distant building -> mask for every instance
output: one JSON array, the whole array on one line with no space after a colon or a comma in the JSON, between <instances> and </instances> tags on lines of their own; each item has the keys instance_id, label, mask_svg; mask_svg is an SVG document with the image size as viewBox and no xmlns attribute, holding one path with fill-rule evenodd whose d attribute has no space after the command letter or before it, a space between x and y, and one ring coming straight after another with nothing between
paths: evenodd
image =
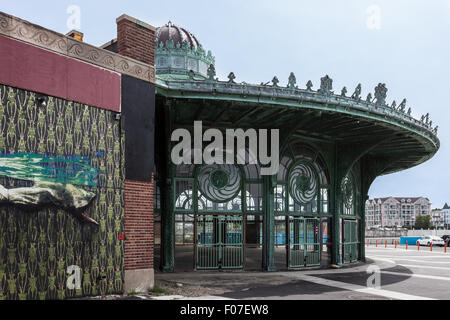
<instances>
[{"instance_id":1,"label":"distant building","mask_svg":"<svg viewBox=\"0 0 450 320\"><path fill-rule=\"evenodd\" d=\"M431 214L431 204L428 198L422 197L388 197L382 198L369 199L366 203L365 209L366 213L366 228L381 227L390 227L397 226L401 227L406 226L414 226L416 217L419 215L427 215ZM449 208L449 214L450 212L450 206Z\"/></svg>"},{"instance_id":2,"label":"distant building","mask_svg":"<svg viewBox=\"0 0 450 320\"><path fill-rule=\"evenodd\" d=\"M431 211L431 215L433 227L440 228L444 228L445 226L445 217L446 213L441 209L435 209Z\"/></svg>"},{"instance_id":3,"label":"distant building","mask_svg":"<svg viewBox=\"0 0 450 320\"><path fill-rule=\"evenodd\" d=\"M446 229L450 228L450 207L446 202L444 206L441 210L443 213L444 211L444 226Z\"/></svg>"}]
</instances>

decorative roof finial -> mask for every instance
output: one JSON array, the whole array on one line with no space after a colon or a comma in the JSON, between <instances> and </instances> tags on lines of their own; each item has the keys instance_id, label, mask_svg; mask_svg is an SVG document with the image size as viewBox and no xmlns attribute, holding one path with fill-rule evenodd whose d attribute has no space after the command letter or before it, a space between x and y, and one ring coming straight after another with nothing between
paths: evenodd
<instances>
[{"instance_id":1,"label":"decorative roof finial","mask_svg":"<svg viewBox=\"0 0 450 320\"><path fill-rule=\"evenodd\" d=\"M347 88L344 86L341 92L341 96L344 97L346 97L347 92Z\"/></svg>"},{"instance_id":2,"label":"decorative roof finial","mask_svg":"<svg viewBox=\"0 0 450 320\"><path fill-rule=\"evenodd\" d=\"M230 83L235 83L234 80L236 78L233 72L231 72L228 76L229 81L227 82Z\"/></svg>"},{"instance_id":3,"label":"decorative roof finial","mask_svg":"<svg viewBox=\"0 0 450 320\"><path fill-rule=\"evenodd\" d=\"M360 100L361 88L361 84L357 84L359 85L355 88L355 91L351 97L351 98L356 100Z\"/></svg>"},{"instance_id":4,"label":"decorative roof finial","mask_svg":"<svg viewBox=\"0 0 450 320\"><path fill-rule=\"evenodd\" d=\"M296 78L293 72L291 72L288 80L288 85L287 87L291 89L295 89L296 82Z\"/></svg>"},{"instance_id":5,"label":"decorative roof finial","mask_svg":"<svg viewBox=\"0 0 450 320\"><path fill-rule=\"evenodd\" d=\"M215 66L212 64L211 63L207 71L208 80L212 81L216 80L213 78L217 75L216 74Z\"/></svg>"},{"instance_id":6,"label":"decorative roof finial","mask_svg":"<svg viewBox=\"0 0 450 320\"><path fill-rule=\"evenodd\" d=\"M372 103L373 97L372 99L372 95L373 94L369 93L366 99L366 102L371 103Z\"/></svg>"},{"instance_id":7,"label":"decorative roof finial","mask_svg":"<svg viewBox=\"0 0 450 320\"><path fill-rule=\"evenodd\" d=\"M278 85L279 81L277 77L275 76L272 80L273 87L278 87Z\"/></svg>"},{"instance_id":8,"label":"decorative roof finial","mask_svg":"<svg viewBox=\"0 0 450 320\"><path fill-rule=\"evenodd\" d=\"M321 85L319 91L319 93L326 95L328 95L332 94L332 85L333 81L327 74L325 77L321 78Z\"/></svg>"},{"instance_id":9,"label":"decorative roof finial","mask_svg":"<svg viewBox=\"0 0 450 320\"><path fill-rule=\"evenodd\" d=\"M309 80L306 85L307 89L307 91L312 91L313 84L311 80Z\"/></svg>"},{"instance_id":10,"label":"decorative roof finial","mask_svg":"<svg viewBox=\"0 0 450 320\"><path fill-rule=\"evenodd\" d=\"M386 101L387 93L388 89L386 88L385 84L379 83L377 87L375 89L375 93L376 105L379 106L384 106L386 105Z\"/></svg>"},{"instance_id":11,"label":"decorative roof finial","mask_svg":"<svg viewBox=\"0 0 450 320\"><path fill-rule=\"evenodd\" d=\"M399 106L398 109L399 111L404 113L406 108L406 104L407 100L405 99L403 99L403 100Z\"/></svg>"},{"instance_id":12,"label":"decorative roof finial","mask_svg":"<svg viewBox=\"0 0 450 320\"><path fill-rule=\"evenodd\" d=\"M396 101L394 100L391 105L391 108L395 110L397 106L396 103Z\"/></svg>"}]
</instances>

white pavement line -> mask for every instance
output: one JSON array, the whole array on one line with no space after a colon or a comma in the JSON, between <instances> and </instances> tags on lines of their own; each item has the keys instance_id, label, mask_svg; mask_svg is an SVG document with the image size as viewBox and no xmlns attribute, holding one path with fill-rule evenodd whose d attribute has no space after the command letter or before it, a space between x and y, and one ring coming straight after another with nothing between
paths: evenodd
<instances>
[{"instance_id":1,"label":"white pavement line","mask_svg":"<svg viewBox=\"0 0 450 320\"><path fill-rule=\"evenodd\" d=\"M393 260L400 261L404 261L417 262L433 264L448 264L450 268L450 261L429 261L419 260L404 258L396 258Z\"/></svg>"},{"instance_id":2,"label":"white pavement line","mask_svg":"<svg viewBox=\"0 0 450 320\"><path fill-rule=\"evenodd\" d=\"M411 274L396 272L385 271L381 271L382 274L387 274L403 276L414 277L428 279L443 281L450 281L450 277L444 277L428 275L416 274Z\"/></svg>"},{"instance_id":3,"label":"white pavement line","mask_svg":"<svg viewBox=\"0 0 450 320\"><path fill-rule=\"evenodd\" d=\"M366 257L370 258L379 257L386 258L399 259L403 257L408 258L420 258L429 259L433 258L438 259L443 259L448 258L445 256L420 256L414 255L416 256L404 255L383 255L367 254ZM449 259L450 257L450 256L448 256Z\"/></svg>"},{"instance_id":4,"label":"white pavement line","mask_svg":"<svg viewBox=\"0 0 450 320\"><path fill-rule=\"evenodd\" d=\"M406 267L411 268L418 268L435 269L450 270L450 267L443 267L429 266L417 265L413 265L397 263L397 265Z\"/></svg>"},{"instance_id":5,"label":"white pavement line","mask_svg":"<svg viewBox=\"0 0 450 320\"><path fill-rule=\"evenodd\" d=\"M371 258L376 261L381 261L390 263L396 265L396 261L395 263L394 259L381 258L377 256L376 258Z\"/></svg>"},{"instance_id":6,"label":"white pavement line","mask_svg":"<svg viewBox=\"0 0 450 320\"><path fill-rule=\"evenodd\" d=\"M446 255L450 255L450 253L446 253L442 251L430 251L430 249L426 248L421 248L421 250L417 250L417 247L413 246L411 246L410 249L406 250L405 248L396 248L398 249L392 248L373 248L367 249L366 247L366 252L370 250L379 251L383 251L387 250L403 252L411 252L413 251L428 254L435 254Z\"/></svg>"},{"instance_id":7,"label":"white pavement line","mask_svg":"<svg viewBox=\"0 0 450 320\"><path fill-rule=\"evenodd\" d=\"M358 285L350 284L338 281L331 280L313 277L314 276L302 276L301 279L305 281L327 286L336 287L342 289L368 294L380 296L393 299L404 300L435 300L435 299L427 297L411 295L393 291L388 290L371 288Z\"/></svg>"}]
</instances>

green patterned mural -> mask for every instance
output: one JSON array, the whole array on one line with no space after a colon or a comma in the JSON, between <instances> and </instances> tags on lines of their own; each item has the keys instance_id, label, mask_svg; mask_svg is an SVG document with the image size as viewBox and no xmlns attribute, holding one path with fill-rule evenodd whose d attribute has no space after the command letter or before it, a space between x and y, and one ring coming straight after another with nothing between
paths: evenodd
<instances>
[{"instance_id":1,"label":"green patterned mural","mask_svg":"<svg viewBox=\"0 0 450 320\"><path fill-rule=\"evenodd\" d=\"M0 173L0 186L8 190L34 187L37 180L29 177L43 176L46 184L54 182L68 190L74 185L81 191L95 196L83 210L84 215L98 222L99 226L74 219L74 215L63 206L59 205L34 206L30 207L0 202L0 299L61 299L83 296L123 293L123 242L118 238L123 232L124 135L120 127L120 121L115 121L113 112L52 97L46 97L46 105L38 106L36 94L0 84L0 162L2 166ZM81 288L67 289L68 267L74 265L81 268ZM75 160L84 168L89 168L82 178L72 172L66 175L62 168L73 171L74 165L67 166L67 161ZM36 163L36 157L59 164L54 166L31 167L30 162ZM8 164L15 156L27 161L20 170ZM48 174L48 168L54 169L54 174ZM11 175L11 166L15 171Z\"/></svg>"}]
</instances>

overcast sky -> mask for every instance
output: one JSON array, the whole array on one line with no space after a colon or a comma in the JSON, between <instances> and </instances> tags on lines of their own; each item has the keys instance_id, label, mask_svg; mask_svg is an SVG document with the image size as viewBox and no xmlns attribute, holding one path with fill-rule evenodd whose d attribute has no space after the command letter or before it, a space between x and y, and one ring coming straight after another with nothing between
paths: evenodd
<instances>
[{"instance_id":1,"label":"overcast sky","mask_svg":"<svg viewBox=\"0 0 450 320\"><path fill-rule=\"evenodd\" d=\"M117 36L115 19L125 13L157 27L170 21L187 29L195 35L206 50L211 50L216 58L216 68L219 78L224 79L233 70L237 82L260 83L269 81L276 75L285 86L290 72L294 72L300 87L304 88L308 80L312 80L315 88L319 87L321 77L327 74L333 79L334 91L339 92L344 85L352 92L358 83L362 83L363 96L374 91L374 87L380 82L386 83L388 90L388 103L396 99L397 105L406 97L416 119L429 112L434 125L438 125L441 148L435 157L422 165L399 173L377 178L370 191L370 197L399 196L424 196L430 198L433 208L442 207L445 202L450 202L449 188L450 128L447 124L450 106L450 0L394 0L376 1L354 0L293 0L289 1L239 0L214 1L204 0L88 1L43 0L35 1L16 0L12 1L1 1L0 10L62 33L68 32L70 23L74 23L72 5L80 9L80 29L85 35L85 41L95 45L101 45Z\"/></svg>"}]
</instances>

